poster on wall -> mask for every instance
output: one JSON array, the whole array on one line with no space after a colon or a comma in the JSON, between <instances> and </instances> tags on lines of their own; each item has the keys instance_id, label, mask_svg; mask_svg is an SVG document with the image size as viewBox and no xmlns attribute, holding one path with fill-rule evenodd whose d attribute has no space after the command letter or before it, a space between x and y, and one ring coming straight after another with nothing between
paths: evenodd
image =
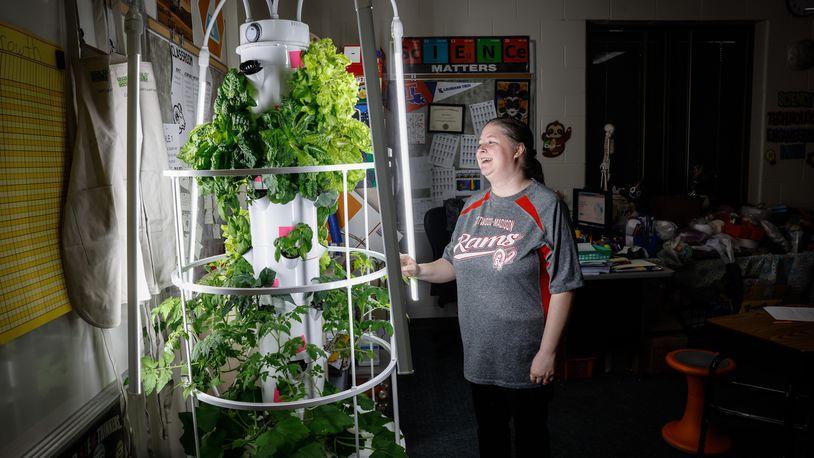
<instances>
[{"instance_id":1,"label":"poster on wall","mask_svg":"<svg viewBox=\"0 0 814 458\"><path fill-rule=\"evenodd\" d=\"M434 92L434 102L438 102L447 98L463 93L480 85L482 83L472 82L446 82L442 81L437 83Z\"/></svg>"},{"instance_id":2,"label":"poster on wall","mask_svg":"<svg viewBox=\"0 0 814 458\"><path fill-rule=\"evenodd\" d=\"M490 36L487 37L403 37L402 45L405 74L424 74L433 73L437 74L498 73L529 73L529 36L514 36L502 37Z\"/></svg>"},{"instance_id":3,"label":"poster on wall","mask_svg":"<svg viewBox=\"0 0 814 458\"><path fill-rule=\"evenodd\" d=\"M495 104L498 117L508 116L529 125L529 108L530 92L529 90L530 80L495 80Z\"/></svg>"},{"instance_id":4,"label":"poster on wall","mask_svg":"<svg viewBox=\"0 0 814 458\"><path fill-rule=\"evenodd\" d=\"M427 105L433 101L432 91L428 87L426 83L422 81L405 81L406 105L407 112L411 112L419 109Z\"/></svg>"},{"instance_id":5,"label":"poster on wall","mask_svg":"<svg viewBox=\"0 0 814 458\"><path fill-rule=\"evenodd\" d=\"M193 8L193 36L195 45L201 47L206 29L211 19L218 2L217 0L198 0L197 4L197 8ZM222 45L225 29L223 15L223 10L218 15L212 28L208 44L208 48L212 56L216 58L221 62L225 60L225 53Z\"/></svg>"},{"instance_id":6,"label":"poster on wall","mask_svg":"<svg viewBox=\"0 0 814 458\"><path fill-rule=\"evenodd\" d=\"M483 188L482 181L482 177L479 171L471 170L455 170L455 194L458 196L469 196L482 190Z\"/></svg>"},{"instance_id":7,"label":"poster on wall","mask_svg":"<svg viewBox=\"0 0 814 458\"><path fill-rule=\"evenodd\" d=\"M185 144L189 136L189 132L195 127L197 101L199 85L197 56L172 43L170 47L172 59L171 101L172 107L172 122L176 127L177 132L165 138L168 142L171 138L174 144L168 144L168 150L178 151L179 147ZM206 100L210 100L212 87L210 71L207 75ZM204 110L204 120L210 119L211 111L209 104L207 103ZM170 164L178 164L174 158L170 158Z\"/></svg>"}]
</instances>

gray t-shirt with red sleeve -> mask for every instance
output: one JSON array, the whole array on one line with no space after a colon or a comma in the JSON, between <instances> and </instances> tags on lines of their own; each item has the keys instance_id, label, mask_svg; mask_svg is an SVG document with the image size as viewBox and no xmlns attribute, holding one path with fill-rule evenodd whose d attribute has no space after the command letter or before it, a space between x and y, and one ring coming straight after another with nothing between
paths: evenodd
<instances>
[{"instance_id":1,"label":"gray t-shirt with red sleeve","mask_svg":"<svg viewBox=\"0 0 814 458\"><path fill-rule=\"evenodd\" d=\"M541 342L550 295L576 289L584 284L567 208L554 192L535 180L526 188L514 196L498 197L488 191L473 195L464 205L450 243L445 249L443 257L454 266L458 287L458 312L464 351L464 377L471 382L513 388L529 388L537 386L529 381L530 366Z\"/></svg>"}]
</instances>

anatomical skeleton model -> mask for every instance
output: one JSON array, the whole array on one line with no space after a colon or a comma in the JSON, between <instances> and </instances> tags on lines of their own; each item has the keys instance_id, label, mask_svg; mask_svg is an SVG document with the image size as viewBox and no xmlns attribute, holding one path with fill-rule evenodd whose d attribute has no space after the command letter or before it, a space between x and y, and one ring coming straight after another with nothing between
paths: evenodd
<instances>
[{"instance_id":1,"label":"anatomical skeleton model","mask_svg":"<svg viewBox=\"0 0 814 458\"><path fill-rule=\"evenodd\" d=\"M602 162L600 166L602 187L603 191L608 191L608 189L610 178L610 156L614 151L614 145L613 136L615 128L612 124L606 124L604 128L605 133L603 149L604 153Z\"/></svg>"}]
</instances>

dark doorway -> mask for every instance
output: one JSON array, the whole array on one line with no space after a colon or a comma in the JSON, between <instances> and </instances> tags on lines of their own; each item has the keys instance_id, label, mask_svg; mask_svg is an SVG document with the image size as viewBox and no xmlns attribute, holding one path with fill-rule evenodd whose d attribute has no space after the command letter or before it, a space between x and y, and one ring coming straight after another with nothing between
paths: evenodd
<instances>
[{"instance_id":1,"label":"dark doorway","mask_svg":"<svg viewBox=\"0 0 814 458\"><path fill-rule=\"evenodd\" d=\"M615 152L611 159L611 185L625 187L641 181L646 192L651 195L687 194L694 190L709 197L712 204L725 203L737 206L746 200L752 77L753 24L735 23L593 23L587 26L587 106L586 185L599 188L604 126L608 122L615 125Z\"/></svg>"}]
</instances>

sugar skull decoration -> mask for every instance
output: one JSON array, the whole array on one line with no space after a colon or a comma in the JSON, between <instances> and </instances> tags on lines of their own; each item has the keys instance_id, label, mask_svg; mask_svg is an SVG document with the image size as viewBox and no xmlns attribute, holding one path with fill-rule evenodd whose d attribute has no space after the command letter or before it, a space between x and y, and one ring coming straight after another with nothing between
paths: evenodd
<instances>
[{"instance_id":1,"label":"sugar skull decoration","mask_svg":"<svg viewBox=\"0 0 814 458\"><path fill-rule=\"evenodd\" d=\"M496 96L497 116L502 117L506 116L511 117L528 125L529 119L529 98L528 81L496 81Z\"/></svg>"},{"instance_id":2,"label":"sugar skull decoration","mask_svg":"<svg viewBox=\"0 0 814 458\"><path fill-rule=\"evenodd\" d=\"M547 125L543 134L542 133L543 147L542 145L543 156L552 158L557 157L564 152L566 142L571 138L572 130L570 126L566 129L563 124L556 120Z\"/></svg>"}]
</instances>

